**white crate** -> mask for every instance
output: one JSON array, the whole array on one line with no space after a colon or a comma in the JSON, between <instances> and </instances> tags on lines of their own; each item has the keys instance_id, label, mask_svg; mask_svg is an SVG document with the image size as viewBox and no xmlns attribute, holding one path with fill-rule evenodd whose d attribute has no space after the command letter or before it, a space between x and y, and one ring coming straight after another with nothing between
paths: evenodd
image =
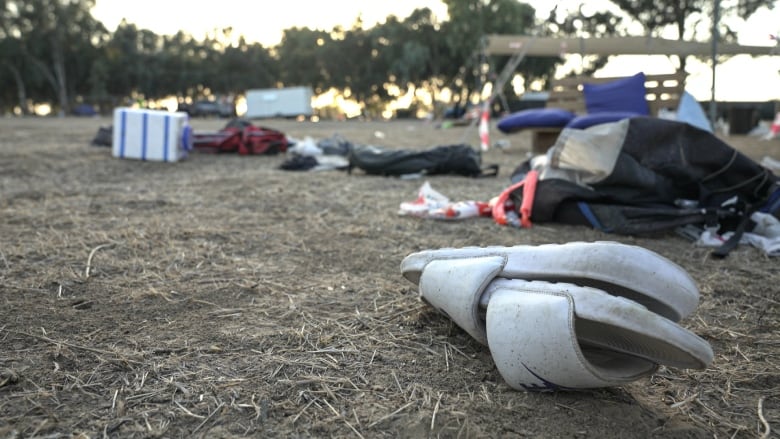
<instances>
[{"instance_id":1,"label":"white crate","mask_svg":"<svg viewBox=\"0 0 780 439\"><path fill-rule=\"evenodd\" d=\"M123 108L117 108L114 112L112 150L113 157L158 161L173 162L183 159L192 148L192 139L188 116L185 112L171 112L154 110Z\"/></svg>"}]
</instances>

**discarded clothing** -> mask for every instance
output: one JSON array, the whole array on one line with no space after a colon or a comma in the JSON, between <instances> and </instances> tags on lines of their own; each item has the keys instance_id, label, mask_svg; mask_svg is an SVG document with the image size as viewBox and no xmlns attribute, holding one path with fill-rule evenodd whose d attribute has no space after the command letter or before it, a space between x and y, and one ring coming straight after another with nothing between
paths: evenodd
<instances>
[{"instance_id":1,"label":"discarded clothing","mask_svg":"<svg viewBox=\"0 0 780 439\"><path fill-rule=\"evenodd\" d=\"M413 174L430 175L450 174L474 177L496 176L498 172L498 165L492 165L483 168L480 153L469 145L460 144L439 146L426 150L387 149L375 146L366 145L356 146L351 149L349 156L349 172L356 168L363 170L366 174L389 176L401 176Z\"/></svg>"}]
</instances>

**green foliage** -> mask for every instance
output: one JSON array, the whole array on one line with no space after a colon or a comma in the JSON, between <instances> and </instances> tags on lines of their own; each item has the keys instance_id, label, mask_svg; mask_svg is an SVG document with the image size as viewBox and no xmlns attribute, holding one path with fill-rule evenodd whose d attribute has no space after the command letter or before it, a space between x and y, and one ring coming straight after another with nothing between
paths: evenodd
<instances>
[{"instance_id":1,"label":"green foliage","mask_svg":"<svg viewBox=\"0 0 780 439\"><path fill-rule=\"evenodd\" d=\"M709 41L712 37L712 19L715 15L715 1L711 0L612 0L628 17L641 24L647 35L660 36L669 29L676 31L678 40L690 40ZM753 14L761 7L772 9L775 4L775 0L737 0L729 2L720 2L719 17L729 17L729 20L718 20L717 32L720 40L725 41L736 42L737 38L732 25L737 21L743 21ZM680 57L680 69L685 69L685 57Z\"/></svg>"},{"instance_id":2,"label":"green foliage","mask_svg":"<svg viewBox=\"0 0 780 439\"><path fill-rule=\"evenodd\" d=\"M581 5L576 11L559 11L555 7L551 12L546 22L548 35L566 37L577 37L590 38L625 34L626 31L623 18L607 10L591 11L585 11ZM577 74L589 75L604 66L608 62L608 57L589 56L582 60L578 69Z\"/></svg>"},{"instance_id":3,"label":"green foliage","mask_svg":"<svg viewBox=\"0 0 780 439\"><path fill-rule=\"evenodd\" d=\"M327 31L296 27L285 30L281 42L274 48L236 38L232 28L217 30L201 41L183 32L164 37L125 21L109 32L90 14L96 0L0 0L0 114L16 107L27 112L30 103L49 102L62 111L80 100L102 105L104 112L130 98L157 99L170 96L197 99L215 94L236 96L252 88L309 85L319 94L334 88L360 101L368 113L377 113L395 90L425 89L437 98L446 87L454 92L455 100L473 100L506 63L507 57L486 58L481 50L482 37L491 34L523 34L595 36L626 33L628 22L641 23L649 35L676 25L681 37L689 37L695 21L707 16L713 8L711 0L613 0L625 13L622 17L606 11L552 14L548 20L538 23L533 7L515 0L445 0L449 17L442 22L427 8L418 9L405 19L389 16L384 23L366 29L359 18L350 29L337 27ZM520 65L516 73L529 81L549 79L561 59L528 57ZM747 18L761 6L772 7L771 0L734 0L722 14ZM591 60L590 69L598 68L605 60ZM722 35L729 39L733 33L724 26ZM508 83L504 92L511 93Z\"/></svg>"},{"instance_id":4,"label":"green foliage","mask_svg":"<svg viewBox=\"0 0 780 439\"><path fill-rule=\"evenodd\" d=\"M489 61L481 56L482 44L484 37L491 34L533 34L539 29L535 19L535 10L530 5L512 0L444 0L448 8L449 21L442 25L442 31L450 59L463 61L452 65L446 73L460 90L459 95L467 99L475 92L479 93L484 85L491 79L487 73L503 67L508 58L503 56ZM552 71L554 60L539 60L533 64L526 62L519 66L518 74L522 75L530 80L541 75L548 75ZM467 69L455 70L465 65Z\"/></svg>"},{"instance_id":5,"label":"green foliage","mask_svg":"<svg viewBox=\"0 0 780 439\"><path fill-rule=\"evenodd\" d=\"M277 55L276 60L280 74L277 85L284 86L293 86L308 85L313 87L316 92L326 91L329 87L332 78L329 66L338 62L344 63L349 61L342 59L342 55L333 50L332 37L328 32L295 27L284 31L281 43L276 49Z\"/></svg>"},{"instance_id":6,"label":"green foliage","mask_svg":"<svg viewBox=\"0 0 780 439\"><path fill-rule=\"evenodd\" d=\"M22 79L21 83L16 79L10 89L17 90L20 101L28 99L54 101L65 112L69 106L69 94L86 82L92 64L98 55L97 46L107 36L104 27L92 17L90 12L95 0L73 0L69 1L55 0L9 0L0 3L4 7L0 13L0 27L4 36L3 41L4 50L0 54L0 65L5 67L6 72L17 72ZM22 109L26 109L26 102L17 102ZM9 107L6 103L7 96L3 96L4 107Z\"/></svg>"},{"instance_id":7,"label":"green foliage","mask_svg":"<svg viewBox=\"0 0 780 439\"><path fill-rule=\"evenodd\" d=\"M710 39L715 3L713 0L610 0L630 17L642 25L648 35L660 36L662 32L670 28L676 31L678 39L699 40L706 40ZM772 0L737 0L728 2L720 1L720 17L731 17L730 21L719 20L719 34L725 41L736 41L736 35L733 29L734 17L743 20L755 13L761 6L771 10L776 2ZM702 22L705 26L696 26Z\"/></svg>"}]
</instances>

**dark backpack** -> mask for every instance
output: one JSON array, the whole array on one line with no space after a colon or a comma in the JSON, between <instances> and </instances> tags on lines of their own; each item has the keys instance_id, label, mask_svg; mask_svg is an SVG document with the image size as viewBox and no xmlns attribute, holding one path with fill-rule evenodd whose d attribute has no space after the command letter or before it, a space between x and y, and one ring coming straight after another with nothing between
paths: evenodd
<instances>
[{"instance_id":1,"label":"dark backpack","mask_svg":"<svg viewBox=\"0 0 780 439\"><path fill-rule=\"evenodd\" d=\"M453 174L472 177L495 176L498 171L498 166L494 165L483 168L481 164L481 154L466 144L439 146L423 151L397 149L386 149L374 146L361 145L352 147L348 155L349 163L348 172L355 168L361 169L368 174L388 176L397 176L421 173L428 175Z\"/></svg>"},{"instance_id":2,"label":"dark backpack","mask_svg":"<svg viewBox=\"0 0 780 439\"><path fill-rule=\"evenodd\" d=\"M552 178L538 181L534 195L531 220L535 222L553 222L588 225L606 232L629 235L673 230L679 226L690 225L718 227L721 232L750 230L749 217L757 209L777 215L780 180L770 171L709 133L686 124L652 118L634 118L629 121L628 130L612 173L604 179L588 187L566 180ZM524 162L513 174L513 181L519 181L530 169L530 162ZM517 207L522 204L523 190L513 190L509 197ZM724 247L716 256L725 256L731 247ZM740 234L735 233L737 243Z\"/></svg>"}]
</instances>

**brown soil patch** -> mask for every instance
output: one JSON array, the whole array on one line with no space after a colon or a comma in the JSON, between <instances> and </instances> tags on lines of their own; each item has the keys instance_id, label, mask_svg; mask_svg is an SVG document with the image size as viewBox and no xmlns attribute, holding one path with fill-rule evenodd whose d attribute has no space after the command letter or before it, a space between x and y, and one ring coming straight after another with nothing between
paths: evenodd
<instances>
[{"instance_id":1,"label":"brown soil patch","mask_svg":"<svg viewBox=\"0 0 780 439\"><path fill-rule=\"evenodd\" d=\"M486 218L447 223L396 216L399 203L413 199L421 182L332 171L303 173L278 170L285 157L194 154L184 162L168 164L113 159L108 149L89 145L99 126L112 123L107 119L4 119L0 122L0 437L601 437L755 437L780 431L780 329L777 263L751 247L741 247L725 260L711 259L709 252L673 235L650 238L610 236L582 227L538 225L528 231L498 226ZM417 299L415 287L400 276L399 263L410 252L439 247L529 244L606 239L642 245L684 266L701 287L702 301L697 314L682 323L710 342L716 354L713 366L701 372L662 368L656 375L619 388L570 393L538 394L510 390L497 373L487 349ZM356 143L422 148L461 142L477 145L476 128L439 129L417 121L300 123L273 119L261 123L296 137L325 138L337 133ZM493 132L493 140L510 139L510 149L487 151L483 161L503 165L496 180L443 176L429 179L434 188L456 200L491 198L507 185L510 171L524 159L529 147L525 135L503 136ZM780 159L780 143L734 137L727 141L758 160L766 154ZM224 126L224 120L195 120L194 129L211 130Z\"/></svg>"}]
</instances>

